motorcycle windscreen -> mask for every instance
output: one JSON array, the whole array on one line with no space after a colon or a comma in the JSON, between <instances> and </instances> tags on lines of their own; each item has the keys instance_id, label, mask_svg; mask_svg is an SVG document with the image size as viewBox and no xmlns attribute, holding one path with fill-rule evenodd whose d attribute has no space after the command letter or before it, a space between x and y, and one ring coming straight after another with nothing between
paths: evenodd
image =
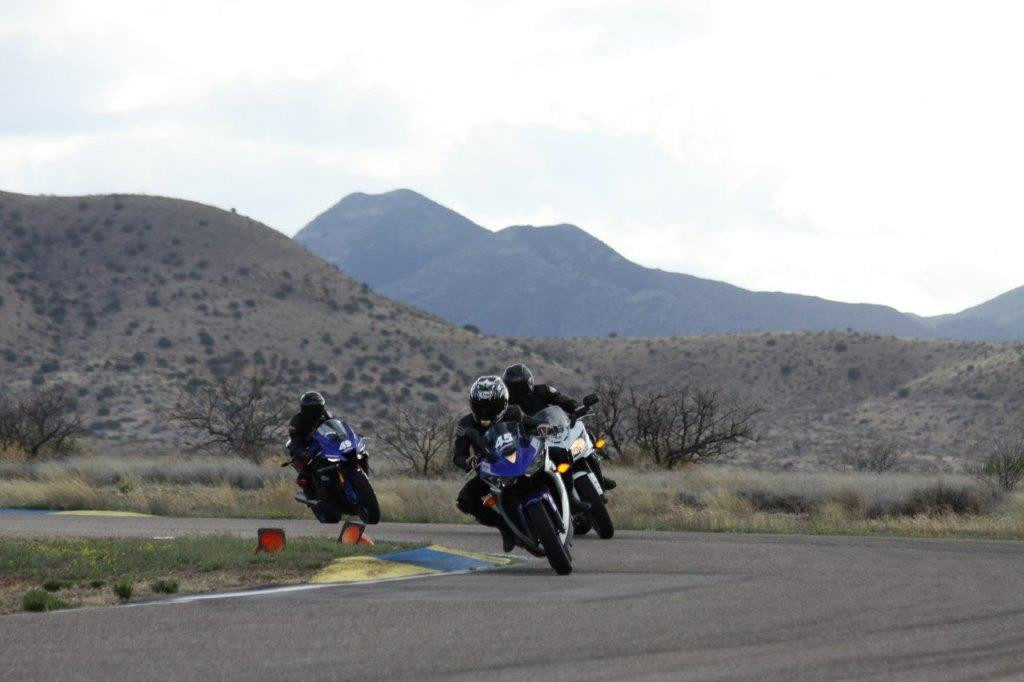
<instances>
[{"instance_id":1,"label":"motorcycle windscreen","mask_svg":"<svg viewBox=\"0 0 1024 682\"><path fill-rule=\"evenodd\" d=\"M523 475L538 455L537 449L533 447L529 439L524 438L517 427L513 427L506 423L500 423L488 429L484 437L488 447L488 457L484 465L489 475L504 477L517 477Z\"/></svg>"},{"instance_id":2,"label":"motorcycle windscreen","mask_svg":"<svg viewBox=\"0 0 1024 682\"><path fill-rule=\"evenodd\" d=\"M339 419L330 419L321 424L313 435L320 446L322 455L329 460L334 461L340 459L344 453L353 448L353 443L348 431Z\"/></svg>"},{"instance_id":3,"label":"motorcycle windscreen","mask_svg":"<svg viewBox=\"0 0 1024 682\"><path fill-rule=\"evenodd\" d=\"M566 433L570 427L570 419L563 409L557 406L549 406L534 415L534 419L544 422L550 425L554 431L553 435L558 435Z\"/></svg>"}]
</instances>

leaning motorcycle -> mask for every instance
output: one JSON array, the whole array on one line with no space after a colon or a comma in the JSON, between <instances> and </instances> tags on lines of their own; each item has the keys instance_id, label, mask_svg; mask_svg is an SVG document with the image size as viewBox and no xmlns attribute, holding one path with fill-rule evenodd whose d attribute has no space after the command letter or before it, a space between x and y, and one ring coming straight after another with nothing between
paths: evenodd
<instances>
[{"instance_id":1,"label":"leaning motorcycle","mask_svg":"<svg viewBox=\"0 0 1024 682\"><path fill-rule=\"evenodd\" d=\"M492 493L484 503L493 506L512 530L519 545L536 556L546 557L552 568L560 575L572 572L571 542L573 530L568 495L560 475L570 468L566 463L561 473L548 455L547 437L556 436L559 426L552 426L545 435L527 433L518 425L503 422L494 425L482 435L481 450L486 454L478 467L478 475L490 488Z\"/></svg>"},{"instance_id":2,"label":"leaning motorcycle","mask_svg":"<svg viewBox=\"0 0 1024 682\"><path fill-rule=\"evenodd\" d=\"M312 476L311 484L317 498L309 501L302 492L295 494L295 500L308 506L321 523L339 523L344 516L357 515L364 523L375 524L380 521L380 507L374 490L368 478L369 470L364 440L346 423L337 419L330 419L323 422L316 430L307 449L307 473ZM281 466L292 465L299 469L295 463L288 461Z\"/></svg>"},{"instance_id":3,"label":"leaning motorcycle","mask_svg":"<svg viewBox=\"0 0 1024 682\"><path fill-rule=\"evenodd\" d=\"M590 408L599 401L596 396L587 396L571 420L564 410L556 406L551 406L536 414L534 418L555 426L553 434L548 440L551 456L558 463L571 462L572 474L572 494L575 498L589 504L589 510L573 515L574 534L583 535L593 528L600 538L608 539L614 536L614 526L608 510L606 496L592 461L599 456L599 448L592 440L582 419L590 416Z\"/></svg>"}]
</instances>

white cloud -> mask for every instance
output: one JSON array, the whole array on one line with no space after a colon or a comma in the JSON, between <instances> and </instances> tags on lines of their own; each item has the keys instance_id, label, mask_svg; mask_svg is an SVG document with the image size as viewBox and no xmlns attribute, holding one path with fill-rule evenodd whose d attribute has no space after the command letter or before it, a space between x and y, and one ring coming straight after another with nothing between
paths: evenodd
<instances>
[{"instance_id":1,"label":"white cloud","mask_svg":"<svg viewBox=\"0 0 1024 682\"><path fill-rule=\"evenodd\" d=\"M1024 248L1024 211L1016 197L1024 148L1024 92L1014 86L1024 50L1016 34L1024 12L1016 3L855 2L630 2L261 3L55 2L0 9L0 87L11 104L0 111L0 187L17 191L59 193L137 191L184 196L238 209L290 233L348 191L380 191L403 185L425 192L490 227L542 220L576 222L638 262L764 289L797 291L846 300L882 302L919 313L950 312L1024 283L1017 256Z\"/></svg>"}]
</instances>

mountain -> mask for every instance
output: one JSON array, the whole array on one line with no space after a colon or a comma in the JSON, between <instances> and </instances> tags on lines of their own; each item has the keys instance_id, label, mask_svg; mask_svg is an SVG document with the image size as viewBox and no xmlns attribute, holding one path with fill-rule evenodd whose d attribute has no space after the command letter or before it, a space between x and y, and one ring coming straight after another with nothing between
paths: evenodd
<instances>
[{"instance_id":1,"label":"mountain","mask_svg":"<svg viewBox=\"0 0 1024 682\"><path fill-rule=\"evenodd\" d=\"M955 314L935 317L928 320L939 337L977 340L1017 340L1024 339L1024 287L1020 287L979 305Z\"/></svg>"},{"instance_id":2,"label":"mountain","mask_svg":"<svg viewBox=\"0 0 1024 682\"><path fill-rule=\"evenodd\" d=\"M514 226L493 233L454 212L408 189L377 195L353 194L343 199L297 233L294 240L381 292L458 324L472 324L490 333L519 336L600 337L612 335L635 337L725 333L768 330L779 331L848 329L929 339L936 333L928 322L884 306L835 302L815 297L771 292L754 292L721 282L643 267L628 260L580 228L565 224L546 227Z\"/></svg>"}]
</instances>

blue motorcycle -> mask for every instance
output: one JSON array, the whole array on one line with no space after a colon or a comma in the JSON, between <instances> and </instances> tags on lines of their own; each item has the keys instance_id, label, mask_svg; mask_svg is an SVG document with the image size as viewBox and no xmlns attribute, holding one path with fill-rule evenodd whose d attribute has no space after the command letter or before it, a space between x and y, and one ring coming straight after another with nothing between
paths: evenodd
<instances>
[{"instance_id":1,"label":"blue motorcycle","mask_svg":"<svg viewBox=\"0 0 1024 682\"><path fill-rule=\"evenodd\" d=\"M302 492L295 495L296 501L309 506L320 523L339 523L344 516L356 515L367 524L379 523L381 514L377 497L368 478L369 470L364 440L346 423L337 419L331 419L324 422L317 428L307 449L307 470L312 476L312 487L317 498L309 501Z\"/></svg>"},{"instance_id":2,"label":"blue motorcycle","mask_svg":"<svg viewBox=\"0 0 1024 682\"><path fill-rule=\"evenodd\" d=\"M486 431L479 442L486 455L478 467L478 476L491 487L492 494L487 503L495 508L515 534L518 544L534 555L546 557L552 568L560 575L572 572L571 542L573 527L568 495L560 474L569 470L570 464L555 465L548 453L547 438L557 436L561 427L557 425L547 427L533 436L514 423L498 423Z\"/></svg>"}]
</instances>

